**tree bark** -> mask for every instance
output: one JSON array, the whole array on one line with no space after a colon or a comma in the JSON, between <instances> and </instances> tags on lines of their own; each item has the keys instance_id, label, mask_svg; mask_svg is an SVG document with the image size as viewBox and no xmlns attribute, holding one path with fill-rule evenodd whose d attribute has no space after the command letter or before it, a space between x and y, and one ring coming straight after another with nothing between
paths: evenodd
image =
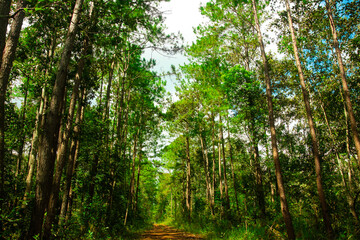
<instances>
[{"instance_id":1,"label":"tree bark","mask_svg":"<svg viewBox=\"0 0 360 240\"><path fill-rule=\"evenodd\" d=\"M20 11L14 18L11 27L10 31L6 40L5 46L3 47L0 69L0 192L1 196L5 197L4 187L5 165L5 150L6 152L5 143L5 104L7 88L8 86L10 73L12 68L19 39L23 22L25 15L25 11ZM0 44L5 40L3 39L6 35L7 20L0 20ZM1 7L0 11L4 11L4 13L8 15L9 1L4 1L0 7ZM17 9L21 9L26 7L27 2L24 0L17 0Z\"/></svg>"},{"instance_id":2,"label":"tree bark","mask_svg":"<svg viewBox=\"0 0 360 240\"><path fill-rule=\"evenodd\" d=\"M0 0L0 67L2 61L3 51L5 47L6 36L8 23L9 18L8 17L10 12L11 0Z\"/></svg>"},{"instance_id":3,"label":"tree bark","mask_svg":"<svg viewBox=\"0 0 360 240\"><path fill-rule=\"evenodd\" d=\"M85 88L82 88L81 93L80 101L78 103L78 107L76 116L75 125L73 131L73 136L70 148L67 166L66 177L66 183L64 188L61 207L59 219L59 225L61 226L63 223L67 214L70 197L71 182L75 172L76 162L78 154L79 148L79 139L80 135L81 127L84 117L84 104L86 96L86 92Z\"/></svg>"},{"instance_id":4,"label":"tree bark","mask_svg":"<svg viewBox=\"0 0 360 240\"><path fill-rule=\"evenodd\" d=\"M303 98L307 115L308 122L310 130L310 133L312 141L313 152L315 163L316 181L319 198L322 210L322 213L326 230L329 238L333 238L333 230L331 224L331 219L328 208L322 182L321 169L320 156L317 138L310 105L309 93L306 88L304 77L298 51L295 34L293 26L291 14L290 9L289 1L285 0L288 17L289 26L291 34L294 53L300 81L301 89L302 87Z\"/></svg>"},{"instance_id":5,"label":"tree bark","mask_svg":"<svg viewBox=\"0 0 360 240\"><path fill-rule=\"evenodd\" d=\"M60 124L61 103L63 100L65 93L65 88L67 76L67 71L76 34L80 17L80 12L83 4L83 0L76 0L75 5L67 35L59 65L48 113L47 113L43 136L41 136L41 145L39 153L39 158L36 179L37 183L35 199L35 205L29 231L29 238L42 233L42 226L45 209L48 204L51 190L51 185L53 181L53 173L54 169L55 155Z\"/></svg>"},{"instance_id":6,"label":"tree bark","mask_svg":"<svg viewBox=\"0 0 360 240\"><path fill-rule=\"evenodd\" d=\"M268 113L271 138L272 146L272 151L274 162L277 182L279 193L280 198L281 210L283 216L287 231L288 237L290 239L295 239L295 232L293 226L291 216L288 207L284 186L282 176L281 168L279 158L277 142L274 115L273 111L272 92L270 79L269 72L269 68L266 56L265 49L260 28L260 24L258 19L257 12L256 4L255 0L252 0L252 5L255 22L257 33L258 40L260 47L263 64L263 67L265 75L266 90L266 94L268 109Z\"/></svg>"}]
</instances>

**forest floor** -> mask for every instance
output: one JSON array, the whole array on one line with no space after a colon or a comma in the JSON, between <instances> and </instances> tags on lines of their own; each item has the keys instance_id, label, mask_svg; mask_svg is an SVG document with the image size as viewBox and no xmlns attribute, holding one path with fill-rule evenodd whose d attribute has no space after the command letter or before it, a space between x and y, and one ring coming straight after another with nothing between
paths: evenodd
<instances>
[{"instance_id":1,"label":"forest floor","mask_svg":"<svg viewBox=\"0 0 360 240\"><path fill-rule=\"evenodd\" d=\"M151 230L147 231L142 234L140 239L144 240L165 239L188 240L191 240L189 239L195 240L204 239L203 237L182 231L168 226L155 224L153 228Z\"/></svg>"}]
</instances>

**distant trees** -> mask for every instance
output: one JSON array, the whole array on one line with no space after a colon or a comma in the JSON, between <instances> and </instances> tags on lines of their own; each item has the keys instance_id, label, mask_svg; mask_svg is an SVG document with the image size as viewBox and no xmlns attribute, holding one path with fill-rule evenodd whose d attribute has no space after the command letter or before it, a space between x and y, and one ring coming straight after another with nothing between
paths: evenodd
<instances>
[{"instance_id":1,"label":"distant trees","mask_svg":"<svg viewBox=\"0 0 360 240\"><path fill-rule=\"evenodd\" d=\"M346 47L342 53L335 47L348 46L357 42L358 29L349 26L356 22L354 2L345 3L340 1L320 3L316 1L305 2L275 1L268 2L258 1L245 2L241 1L211 0L201 7L202 14L208 17L209 22L196 28L197 40L186 49L190 62L181 67L179 75L181 82L177 93L178 99L174 101L168 111L171 116L174 111L178 119L191 117L190 149L192 190L192 222L202 222L211 215L210 225L243 232L255 238L250 228L257 228L256 224L272 226L265 230L268 237L281 238L276 231L287 232L287 238L294 239L305 235L335 237L345 228L354 234L358 226L358 212L353 206L359 183L353 179L359 174L357 170L356 123L351 120L351 103L357 99L358 85L353 84L351 89L346 89L346 78L357 79L353 73L358 71L358 61L352 57L355 50ZM177 138L163 152L163 160L170 170L171 188L176 194L171 199L180 199L182 189L177 183L181 178L170 163L172 158L175 165L182 154L175 145L182 137L189 136L187 126L177 125L183 130L168 128ZM284 55L277 56L267 50L266 44L275 40L278 45L278 51ZM263 32L265 23L270 25L277 35L271 38ZM174 217L177 222L186 224L188 220L179 214ZM344 34L339 43L336 39L338 31ZM320 222L324 222L324 231L319 232ZM226 185L231 186L226 197ZM278 216L281 212L284 225ZM214 184L214 190L209 186L209 182ZM181 111L173 106L182 106ZM336 140L332 129L336 129ZM313 156L315 167L310 161ZM239 227L225 227L227 224ZM341 208L350 209L345 213ZM276 13L274 9L284 9ZM346 55L345 63L340 63ZM353 142L349 137L352 131ZM185 101L193 104L183 105ZM271 152L274 162L270 161ZM353 218L348 220L350 212ZM305 103L305 110L300 107ZM211 202L212 194L215 201ZM297 87L300 82L301 90ZM303 226L309 227L306 231ZM169 125L173 124L172 118Z\"/></svg>"}]
</instances>

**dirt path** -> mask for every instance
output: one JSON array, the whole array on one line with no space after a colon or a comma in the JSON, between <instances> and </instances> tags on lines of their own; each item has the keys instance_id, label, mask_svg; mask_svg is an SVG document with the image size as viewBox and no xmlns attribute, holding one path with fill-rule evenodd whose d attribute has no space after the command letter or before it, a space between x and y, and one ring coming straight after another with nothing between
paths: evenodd
<instances>
[{"instance_id":1,"label":"dirt path","mask_svg":"<svg viewBox=\"0 0 360 240\"><path fill-rule=\"evenodd\" d=\"M152 229L142 234L141 238L139 238L143 240L164 239L169 239L186 240L190 240L190 239L194 240L205 239L199 236L181 231L168 226L162 225L156 225L156 223Z\"/></svg>"}]
</instances>

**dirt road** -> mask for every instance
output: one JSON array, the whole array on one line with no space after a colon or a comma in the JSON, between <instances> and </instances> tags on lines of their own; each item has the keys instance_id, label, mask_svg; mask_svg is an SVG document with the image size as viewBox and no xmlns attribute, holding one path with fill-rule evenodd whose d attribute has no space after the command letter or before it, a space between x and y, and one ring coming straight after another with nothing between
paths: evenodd
<instances>
[{"instance_id":1,"label":"dirt road","mask_svg":"<svg viewBox=\"0 0 360 240\"><path fill-rule=\"evenodd\" d=\"M140 239L144 240L165 239L187 240L191 240L190 239L194 240L205 239L199 236L181 231L168 226L162 225L154 225L153 229L150 230L142 234L141 238Z\"/></svg>"}]
</instances>

